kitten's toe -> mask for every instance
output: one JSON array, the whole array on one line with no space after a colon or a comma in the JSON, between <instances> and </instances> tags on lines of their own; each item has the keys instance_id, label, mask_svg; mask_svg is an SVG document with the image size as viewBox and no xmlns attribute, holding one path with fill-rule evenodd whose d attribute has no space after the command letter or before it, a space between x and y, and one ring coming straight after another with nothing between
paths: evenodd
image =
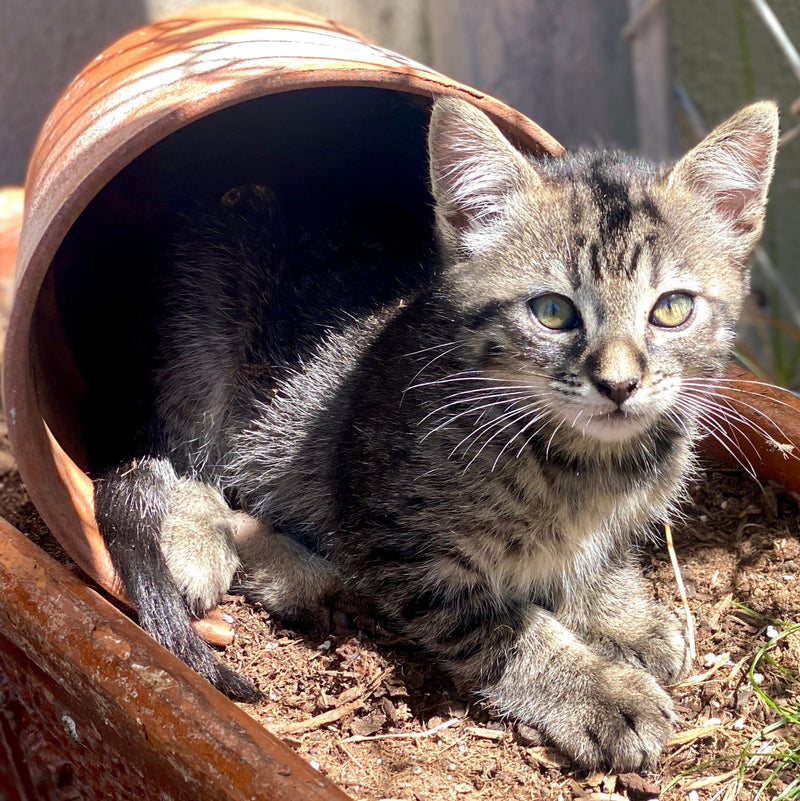
<instances>
[{"instance_id":1,"label":"kitten's toe","mask_svg":"<svg viewBox=\"0 0 800 801\"><path fill-rule=\"evenodd\" d=\"M239 563L233 540L233 526L234 516L218 489L190 479L180 479L171 493L169 513L161 524L160 545L167 567L187 606L193 614L200 616L218 604L222 597L228 590Z\"/></svg>"},{"instance_id":2,"label":"kitten's toe","mask_svg":"<svg viewBox=\"0 0 800 801\"><path fill-rule=\"evenodd\" d=\"M235 573L239 565L238 557L233 549L221 547L210 555L206 554L195 558L185 558L178 561L168 562L173 578L190 611L197 616L202 616L208 610L216 606L230 587Z\"/></svg>"},{"instance_id":3,"label":"kitten's toe","mask_svg":"<svg viewBox=\"0 0 800 801\"><path fill-rule=\"evenodd\" d=\"M639 631L633 628L610 637L598 637L588 642L594 651L612 659L618 659L632 666L646 670L664 685L674 684L687 676L691 668L691 659L683 625L677 617L668 611L653 606L648 622Z\"/></svg>"},{"instance_id":4,"label":"kitten's toe","mask_svg":"<svg viewBox=\"0 0 800 801\"><path fill-rule=\"evenodd\" d=\"M675 718L671 700L649 673L621 665L609 664L598 672L593 682L586 688L584 697L575 701L570 707L571 724L564 725L565 714L559 724L546 726L546 734L577 763L588 768L608 768L617 772L637 772L649 769L657 763L664 745L673 732Z\"/></svg>"}]
</instances>

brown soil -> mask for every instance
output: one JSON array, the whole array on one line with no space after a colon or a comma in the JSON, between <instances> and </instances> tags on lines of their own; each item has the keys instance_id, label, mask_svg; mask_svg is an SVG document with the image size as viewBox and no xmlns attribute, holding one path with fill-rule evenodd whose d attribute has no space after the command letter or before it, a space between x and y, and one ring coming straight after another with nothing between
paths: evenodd
<instances>
[{"instance_id":1,"label":"brown soil","mask_svg":"<svg viewBox=\"0 0 800 801\"><path fill-rule=\"evenodd\" d=\"M660 769L644 777L573 772L560 754L542 744L537 732L494 719L477 703L457 694L420 659L397 643L359 638L308 643L276 625L266 614L231 598L223 607L236 621L237 639L223 657L255 680L268 699L249 711L356 798L435 800L466 798L499 799L666 798L752 798L775 764L768 754L800 747L800 730L779 729L769 736L758 736L764 727L779 718L754 692L747 674L759 649L773 635L768 618L800 623L800 513L797 498L772 485L762 489L736 471L713 465L692 490L694 505L673 535L696 632L698 655L692 677L673 689L681 727L664 754ZM800 709L800 631L782 640L769 655L793 675L791 679L763 659L757 666L762 688L785 707ZM680 613L682 606L666 549L660 548L642 554L656 597ZM780 772L765 795L770 799L797 776L798 763ZM741 753L765 753L747 761L740 781Z\"/></svg>"},{"instance_id":2,"label":"brown soil","mask_svg":"<svg viewBox=\"0 0 800 801\"><path fill-rule=\"evenodd\" d=\"M774 485L762 488L735 470L711 463L692 491L694 503L675 532L676 548L696 629L697 655L693 677L672 689L680 719L679 731L665 750L660 768L646 776L575 772L559 753L542 743L536 731L495 719L478 703L458 693L403 642L363 637L307 642L235 596L225 600L221 609L233 618L238 637L220 657L252 679L264 693L264 701L245 709L356 799L400 799L438 801L463 798L498 799L691 799L752 799L776 764L773 754L800 747L798 727L760 733L779 716L757 695L747 674L761 647L779 630L800 620L800 510L797 497ZM0 513L62 562L70 562L43 525L20 483L4 432L0 440ZM782 639L755 668L762 688L779 704L797 710L800 706L800 632ZM662 547L641 554L656 597L682 614L682 607L668 555ZM764 797L773 798L797 777L797 763L778 772Z\"/></svg>"}]
</instances>

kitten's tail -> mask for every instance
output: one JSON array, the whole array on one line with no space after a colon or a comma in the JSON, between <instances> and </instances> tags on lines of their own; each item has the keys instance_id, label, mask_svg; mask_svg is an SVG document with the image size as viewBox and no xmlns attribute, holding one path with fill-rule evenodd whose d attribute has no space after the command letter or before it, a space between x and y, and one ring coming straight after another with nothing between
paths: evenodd
<instances>
[{"instance_id":1,"label":"kitten's tail","mask_svg":"<svg viewBox=\"0 0 800 801\"><path fill-rule=\"evenodd\" d=\"M144 630L229 697L235 700L250 702L257 700L259 693L250 682L218 661L210 648L191 628L191 615L169 571L159 541L161 525L168 512L170 495L177 478L172 465L165 459L148 456L123 463L102 472L94 481L96 518L113 563Z\"/></svg>"}]
</instances>

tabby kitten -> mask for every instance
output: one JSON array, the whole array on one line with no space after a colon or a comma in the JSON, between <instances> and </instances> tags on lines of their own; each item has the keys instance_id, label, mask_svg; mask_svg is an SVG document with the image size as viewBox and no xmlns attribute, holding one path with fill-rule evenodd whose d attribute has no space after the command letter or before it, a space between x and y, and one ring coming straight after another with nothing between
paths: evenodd
<instances>
[{"instance_id":1,"label":"tabby kitten","mask_svg":"<svg viewBox=\"0 0 800 801\"><path fill-rule=\"evenodd\" d=\"M114 563L146 629L227 694L251 701L256 694L246 681L217 662L189 625L235 583L249 598L288 620L313 619L324 628L328 607L349 609L353 600L417 643L453 677L504 714L534 726L578 764L631 772L653 765L673 728L673 705L663 687L684 677L689 665L682 628L669 612L649 599L634 558L634 543L673 514L693 468L692 444L708 429L707 406L727 362L748 282L747 259L760 234L776 148L777 111L771 102L751 105L721 126L670 170L614 153L582 153L556 160L531 161L514 149L483 113L462 101L442 98L434 104L429 131L430 175L440 250L437 264L418 285L370 295L370 280L391 273L396 253L339 233L339 243L297 228L268 190L254 186L229 193L219 208L192 221L166 270L152 426L135 458L102 471L95 481L97 518ZM303 287L333 280L309 309ZM349 291L364 295L342 310L328 300Z\"/></svg>"}]
</instances>

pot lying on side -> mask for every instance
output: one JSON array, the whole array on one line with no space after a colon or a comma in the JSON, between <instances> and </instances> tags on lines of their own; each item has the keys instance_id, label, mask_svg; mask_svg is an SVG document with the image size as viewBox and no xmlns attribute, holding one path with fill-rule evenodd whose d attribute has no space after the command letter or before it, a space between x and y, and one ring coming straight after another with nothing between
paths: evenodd
<instances>
[{"instance_id":1,"label":"pot lying on side","mask_svg":"<svg viewBox=\"0 0 800 801\"><path fill-rule=\"evenodd\" d=\"M503 103L372 44L332 22L308 13L256 5L191 10L133 32L100 54L67 89L44 125L29 166L17 263L16 296L6 346L3 392L10 436L22 479L42 518L76 563L111 594L122 595L95 523L86 452L87 436L112 440L126 427L138 365L125 361L126 345L143 335L136 318L143 291L155 278L152 255L171 220L198 200L216 198L239 184L264 183L318 204L334 196L383 214L422 249L429 245L426 132L433 96L447 93L468 100L488 113L511 139L535 153L559 155L563 148L539 127ZM93 798L163 799L334 799L347 797L119 613L5 524L0 537L0 781L22 800L78 793ZM86 414L87 397L100 401Z\"/></svg>"},{"instance_id":2,"label":"pot lying on side","mask_svg":"<svg viewBox=\"0 0 800 801\"><path fill-rule=\"evenodd\" d=\"M310 204L345 195L373 211L381 208L424 248L429 238L426 131L433 95L449 93L469 100L492 116L508 136L535 153L561 154L561 146L530 120L494 99L367 42L326 19L302 12L259 5L198 9L153 24L120 40L90 64L66 90L45 124L29 166L17 272L17 295L7 342L4 388L10 435L24 482L43 519L80 567L116 596L121 594L94 522L91 483L86 473L84 401L90 389L100 400L92 436L112 438L125 425L137 365L123 363L124 343L140 335L137 300L153 277L152 256L173 216L203 198L218 198L233 185L260 183L306 195Z\"/></svg>"}]
</instances>

